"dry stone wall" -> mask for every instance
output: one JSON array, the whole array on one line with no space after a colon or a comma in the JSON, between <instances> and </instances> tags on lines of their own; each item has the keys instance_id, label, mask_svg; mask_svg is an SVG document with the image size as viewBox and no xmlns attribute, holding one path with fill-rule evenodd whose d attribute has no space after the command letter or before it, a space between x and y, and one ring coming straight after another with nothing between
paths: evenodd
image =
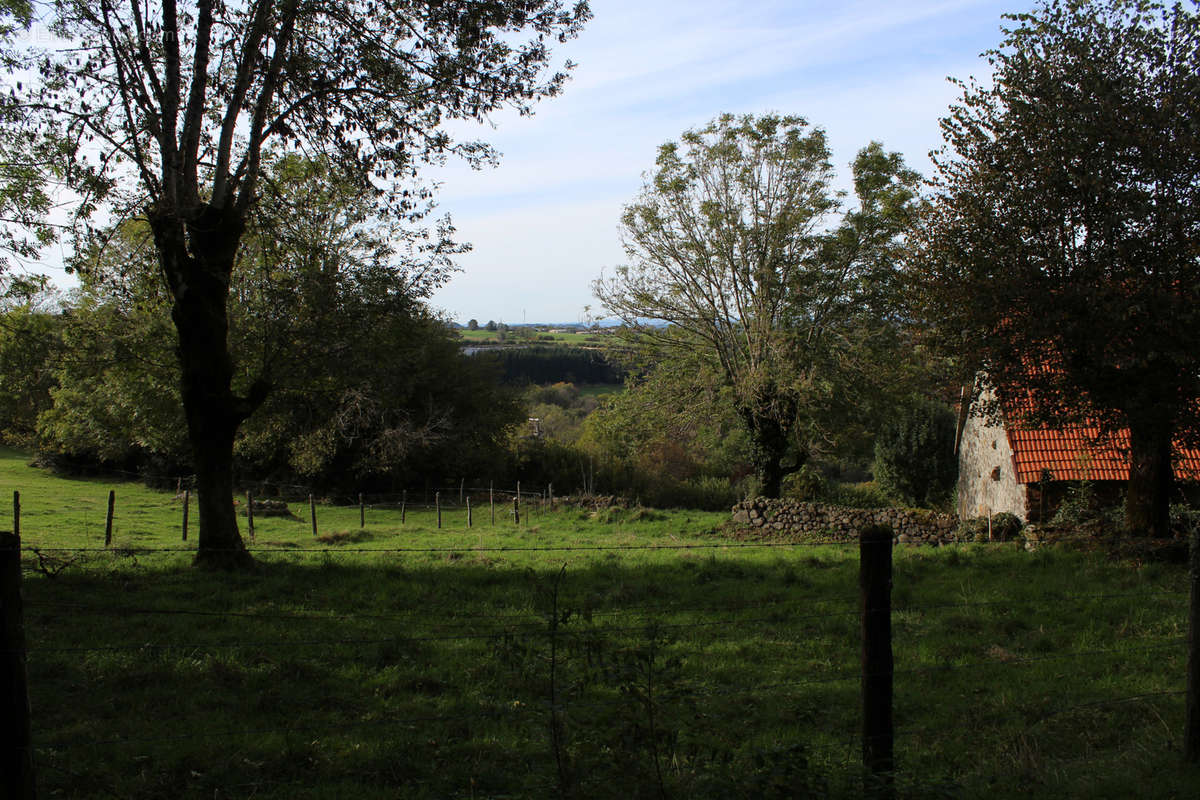
<instances>
[{"instance_id":1,"label":"dry stone wall","mask_svg":"<svg viewBox=\"0 0 1200 800\"><path fill-rule=\"evenodd\" d=\"M859 509L782 499L753 498L735 505L732 510L734 523L772 537L840 541L856 541L860 530L876 523L890 526L897 543L927 544L936 545L957 542L958 517L954 515L911 509Z\"/></svg>"}]
</instances>

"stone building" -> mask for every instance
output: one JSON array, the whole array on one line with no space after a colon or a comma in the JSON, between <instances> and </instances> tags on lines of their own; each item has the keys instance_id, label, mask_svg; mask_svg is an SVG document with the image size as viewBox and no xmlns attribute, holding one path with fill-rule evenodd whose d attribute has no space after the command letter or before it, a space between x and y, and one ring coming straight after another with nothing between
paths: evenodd
<instances>
[{"instance_id":1,"label":"stone building","mask_svg":"<svg viewBox=\"0 0 1200 800\"><path fill-rule=\"evenodd\" d=\"M1102 438L1096 425L1071 425L1054 428L1022 425L1017 422L1022 416L1005 394L987 390L976 402L977 406L997 408L996 419L962 409L956 441L959 468L957 508L960 518L983 517L1009 511L1024 521L1037 522L1054 513L1068 487L1079 481L1090 481L1098 496L1115 501L1120 497L1129 475L1127 430ZM1200 480L1200 451L1180 447L1176 449L1175 480L1193 483ZM964 404L970 393L964 391Z\"/></svg>"}]
</instances>

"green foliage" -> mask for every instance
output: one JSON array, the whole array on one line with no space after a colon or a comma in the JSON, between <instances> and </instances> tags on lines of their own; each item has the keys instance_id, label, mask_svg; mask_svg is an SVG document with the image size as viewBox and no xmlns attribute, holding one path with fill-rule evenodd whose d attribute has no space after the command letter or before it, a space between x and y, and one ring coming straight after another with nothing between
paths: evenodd
<instances>
[{"instance_id":1,"label":"green foliage","mask_svg":"<svg viewBox=\"0 0 1200 800\"><path fill-rule=\"evenodd\" d=\"M806 464L784 481L784 496L807 502L812 502L824 500L830 488L828 481L814 465Z\"/></svg>"},{"instance_id":2,"label":"green foliage","mask_svg":"<svg viewBox=\"0 0 1200 800\"><path fill-rule=\"evenodd\" d=\"M61 176L62 145L56 137L63 132L55 131L46 136L39 135L32 110L18 99L11 83L6 81L7 92L0 94L0 231L0 276L10 269L10 258L35 259L41 250L56 238L57 226L48 220L53 203L47 189L47 181ZM0 4L0 66L10 74L16 72L26 78L33 64L29 49L12 46L20 31L28 31L34 20L33 4L25 0L3 0Z\"/></svg>"},{"instance_id":3,"label":"green foliage","mask_svg":"<svg viewBox=\"0 0 1200 800\"><path fill-rule=\"evenodd\" d=\"M603 353L596 350L569 346L536 344L517 348L480 352L475 357L482 360L492 361L498 364L505 383L517 385L540 384L559 382L599 384L608 383L620 383L623 378L622 371L609 362Z\"/></svg>"},{"instance_id":4,"label":"green foliage","mask_svg":"<svg viewBox=\"0 0 1200 800\"><path fill-rule=\"evenodd\" d=\"M827 494L828 502L837 505L855 508L885 508L892 507L895 503L873 481L859 484L835 484Z\"/></svg>"},{"instance_id":5,"label":"green foliage","mask_svg":"<svg viewBox=\"0 0 1200 800\"><path fill-rule=\"evenodd\" d=\"M1001 45L987 54L993 67L990 85L961 81L962 96L942 122L946 146L938 156L937 190L914 242L914 296L926 319L935 320L944 349L985 370L995 387L1020 387L1037 421L1066 424L1086 418L1110 431L1128 429L1132 462L1126 520L1130 529L1166 535L1172 439L1200 433L1200 260L1196 257L1200 228L1200 124L1200 16L1194 3L1134 2L1130 0L1041 1L1029 12L1012 15Z\"/></svg>"},{"instance_id":6,"label":"green foliage","mask_svg":"<svg viewBox=\"0 0 1200 800\"><path fill-rule=\"evenodd\" d=\"M992 516L992 539L1004 542L1015 540L1023 527L1022 521L1015 515L1009 512L1002 512Z\"/></svg>"},{"instance_id":7,"label":"green foliage","mask_svg":"<svg viewBox=\"0 0 1200 800\"><path fill-rule=\"evenodd\" d=\"M238 355L233 381L235 391L269 388L259 409L244 425L235 443L236 462L243 475L253 479L296 480L323 486L399 480L477 467L496 458L521 411L513 394L500 388L490 364L462 355L450 326L430 312L422 299L444 279L448 263L441 249L422 257L417 244L399 261L392 250L405 242L372 224L354 185L338 181L327 165L288 158L272 163L270 191L261 203L232 279L237 303L230 306L230 338ZM170 320L168 297L151 269L146 225L135 221L110 232L103 244L75 261L84 283L63 330L64 347L77 355L59 364L53 407L42 414L39 428L43 450L67 459L185 471L190 458L178 384L175 329Z\"/></svg>"},{"instance_id":8,"label":"green foliage","mask_svg":"<svg viewBox=\"0 0 1200 800\"><path fill-rule=\"evenodd\" d=\"M48 289L48 283L42 275L32 279L6 275L4 293L0 300L0 438L9 444L30 448L35 443L37 418L51 403L50 391L55 385L52 366L60 355L59 338L62 322L55 307L58 297Z\"/></svg>"},{"instance_id":9,"label":"green foliage","mask_svg":"<svg viewBox=\"0 0 1200 800\"><path fill-rule=\"evenodd\" d=\"M958 466L954 450L956 427L956 416L940 402L914 397L898 409L878 434L875 443L875 479L881 490L893 496L906 505L928 507L942 503L954 487Z\"/></svg>"},{"instance_id":10,"label":"green foliage","mask_svg":"<svg viewBox=\"0 0 1200 800\"><path fill-rule=\"evenodd\" d=\"M825 440L833 440L857 407L856 396L869 381L870 332L880 329L894 281L896 249L910 217L919 177L875 142L862 150L852 165L859 208L845 212L835 226L828 223L838 207L825 132L797 116L725 116L660 147L655 167L635 202L626 207L621 223L630 264L595 282L592 289L611 314L623 319L626 345L652 352L655 360L708 361L748 437L751 458L765 494L778 497L784 475L800 467Z\"/></svg>"},{"instance_id":11,"label":"green foliage","mask_svg":"<svg viewBox=\"0 0 1200 800\"><path fill-rule=\"evenodd\" d=\"M627 382L626 391L605 397L601 406L585 420L579 446L592 455L598 464L600 490L627 494L651 505L710 509L727 508L743 496L741 484L752 471L746 434L729 402L729 390L714 386L703 369L695 371L682 361L664 362L641 380Z\"/></svg>"},{"instance_id":12,"label":"green foliage","mask_svg":"<svg viewBox=\"0 0 1200 800\"><path fill-rule=\"evenodd\" d=\"M61 158L66 186L77 193L76 218L87 219L100 209L119 221L138 217L151 229L152 268L142 278L161 278L176 329L180 392L201 498L201 563L249 567L230 502L215 496L232 488L235 442L240 428L287 373L272 373L274 357L256 366L229 336L231 308L253 315L233 277L249 255L261 282L246 293L266 300L266 320L313 322L347 286L373 288L356 306L394 313L443 278L462 249L447 218L415 228L433 215L432 189L419 180L419 168L456 156L475 166L495 160L496 152L481 141L454 142L450 121L483 120L506 109L527 115L537 101L560 92L572 64L554 70L547 42L575 37L591 14L585 1L567 7L559 0L451 4L378 3L371 0L296 2L113 5L102 0L83 0L47 6L45 23L68 47L38 48L29 86L12 90L20 106L34 110L40 130L68 141ZM444 420L433 406L420 418L390 406L388 380L377 380L334 395L343 419L310 436L292 466L302 469L377 471L417 437L435 435ZM337 444L355 440L366 426L380 447L339 464ZM313 288L303 307L293 306L285 286ZM325 358L336 355L319 342L301 337ZM353 254L349 265L327 257L334 252ZM342 207L328 201L346 191L351 201ZM284 199L288 214L270 208L272 199ZM276 194L272 178L291 184Z\"/></svg>"},{"instance_id":13,"label":"green foliage","mask_svg":"<svg viewBox=\"0 0 1200 800\"><path fill-rule=\"evenodd\" d=\"M165 473L184 471L188 461L187 439L173 360L174 329L165 315L148 314L132 306L104 301L85 293L72 304L61 328L61 349L70 355L52 362L55 385L51 392L52 404L41 412L37 421L38 448L42 455L65 467L101 463L132 470L149 467Z\"/></svg>"},{"instance_id":14,"label":"green foliage","mask_svg":"<svg viewBox=\"0 0 1200 800\"><path fill-rule=\"evenodd\" d=\"M1050 521L1052 525L1076 527L1100 524L1115 530L1121 527L1120 510L1114 505L1106 502L1091 481L1079 481L1073 483L1068 487L1065 495Z\"/></svg>"}]
</instances>

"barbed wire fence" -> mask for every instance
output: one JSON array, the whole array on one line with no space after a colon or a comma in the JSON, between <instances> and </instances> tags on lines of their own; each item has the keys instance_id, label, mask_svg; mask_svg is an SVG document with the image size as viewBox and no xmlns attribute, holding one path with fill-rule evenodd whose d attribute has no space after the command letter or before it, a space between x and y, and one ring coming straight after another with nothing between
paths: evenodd
<instances>
[{"instance_id":1,"label":"barbed wire fence","mask_svg":"<svg viewBox=\"0 0 1200 800\"><path fill-rule=\"evenodd\" d=\"M567 641L595 642L606 637L644 637L638 665L649 682L654 671L669 672L660 638L672 634L705 632L704 646L787 623L790 635L757 643L762 648L791 646L838 619L860 619L860 669L808 674L750 685L674 685L694 705L738 698L749 700L836 687L842 699L856 682L862 725L856 730L837 730L850 753L857 745L871 795L891 797L905 776L895 757L896 737L944 735L946 731L894 725L896 678L909 695L927 679L1019 669L1049 662L1093 664L1149 655L1187 659L1186 680L1176 689L1105 696L1046 707L1031 721L1022 710L1016 717L1029 729L1080 710L1185 699L1184 756L1195 762L1200 754L1200 713L1197 709L1197 621L1200 604L1200 546L1193 535L1188 591L1078 593L932 604L892 604L892 534L886 530L864 531L859 540L860 587L858 593L755 602L700 605L648 604L587 611L588 623L576 632L567 623L568 610L555 585L540 609L528 612L458 614L456 607L424 608L411 614L254 612L114 603L23 603L20 583L22 555L35 570L45 557L124 558L195 552L193 547L111 547L111 509L105 547L21 546L19 495L14 494L14 533L0 535L0 591L4 620L0 682L10 699L0 724L0 771L7 797L34 797L34 767L41 762L58 769L61 754L104 747L135 747L173 741L185 743L218 736L237 739L271 736L329 735L331 725L312 723L238 727L165 737L73 738L64 734L40 742L28 705L27 659L121 653L133 656L182 651L196 658L222 652L279 653L396 646L488 644L505 658L538 662L552 677L540 697L515 705L499 696L482 698L470 709L444 713L378 714L369 719L336 719L336 731L409 730L414 727L495 721L547 728L556 766L539 786L563 796L587 792L590 778L570 766L563 740L568 721L593 712L607 719L623 709L653 720L657 701L635 683L610 696L576 697L554 681L554 669L565 670ZM1132 609L1152 600L1174 602L1189 613L1187 637L1147 634L1125 638L1121 645L1032 654L1004 652L983 661L895 666L892 629L904 631L912 618L952 611L960 613L1001 607L1038 609L1048 604L1127 602ZM139 641L53 646L27 643L26 610L37 620L63 612L101 620L111 616L186 617L280 622L292 625L362 622L386 627L382 634L349 636L293 635L251 639ZM844 539L803 542L713 542L582 545L479 545L481 553L601 553L767 549L795 552L814 546L848 546ZM463 547L251 547L256 557L285 560L318 555L341 558L459 554ZM641 777L663 788L663 754L654 730L641 745L654 769ZM464 503L442 505L436 489L431 509L466 510L470 490L459 486ZM551 503L552 491L527 495ZM662 621L680 615L693 617L680 622ZM389 623L403 624L403 630L387 630ZM520 488L510 494L520 503Z\"/></svg>"},{"instance_id":2,"label":"barbed wire fence","mask_svg":"<svg viewBox=\"0 0 1200 800\"><path fill-rule=\"evenodd\" d=\"M366 528L369 511L400 511L403 525L408 511L435 511L438 529L442 527L443 512L460 514L465 517L467 527L475 527L475 513L484 513L487 524L510 521L520 524L522 513L536 515L564 503L585 505L597 498L583 495L555 495L553 483L532 489L515 482L515 488L497 487L493 481L488 487L477 486L467 487L464 479L457 487L428 486L422 489L380 493L319 492L306 485L261 481L242 482L245 490L233 499L247 517L247 534L252 540L255 536L255 517L276 514L281 507L290 515L297 516L287 504L304 503L314 538L320 535L319 510L358 509L359 528ZM194 476L156 476L116 470L88 476L176 486L175 501L180 503L181 539L186 542L189 533L190 501L195 485ZM104 532L105 547L112 545L114 525L118 511L116 488L108 490ZM21 504L20 490L13 492L12 517L13 532L20 532Z\"/></svg>"}]
</instances>

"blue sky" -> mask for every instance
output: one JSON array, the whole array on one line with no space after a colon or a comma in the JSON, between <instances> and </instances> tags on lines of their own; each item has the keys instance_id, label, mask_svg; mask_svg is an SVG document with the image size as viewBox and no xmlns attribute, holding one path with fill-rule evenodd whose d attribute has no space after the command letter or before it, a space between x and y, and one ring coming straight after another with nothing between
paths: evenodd
<instances>
[{"instance_id":1,"label":"blue sky","mask_svg":"<svg viewBox=\"0 0 1200 800\"><path fill-rule=\"evenodd\" d=\"M941 144L938 121L958 94L947 78L987 77L989 68L979 54L1000 42L1001 14L1028 10L1031 0L862 0L842 3L690 0L591 0L594 17L579 39L557 47L555 55L578 63L564 94L540 104L534 117L496 116L492 126L459 129L462 136L491 141L503 154L498 168L476 171L455 163L437 171L440 210L450 213L462 239L475 247L459 260L463 270L435 295L432 303L458 321L579 322L586 304L599 313L589 285L603 271L625 262L617 229L622 206L634 199L659 145L724 113L797 113L828 132L839 177L848 183L848 166L858 149L875 139L904 154L909 164L927 176L932 170L927 153Z\"/></svg>"}]
</instances>

